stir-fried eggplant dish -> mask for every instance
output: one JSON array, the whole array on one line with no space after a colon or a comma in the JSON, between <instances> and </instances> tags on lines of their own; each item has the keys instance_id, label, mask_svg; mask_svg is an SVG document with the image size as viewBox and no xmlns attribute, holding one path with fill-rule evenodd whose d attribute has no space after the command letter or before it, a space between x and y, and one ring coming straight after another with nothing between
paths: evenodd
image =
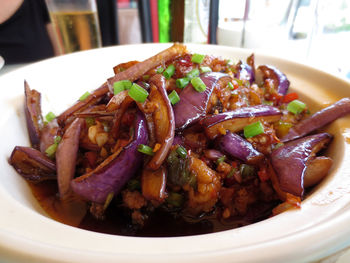
<instances>
[{"instance_id":1,"label":"stir-fried eggplant dish","mask_svg":"<svg viewBox=\"0 0 350 263\"><path fill-rule=\"evenodd\" d=\"M114 66L114 75L94 91L83 94L75 104L57 116L51 112L43 116L41 109L41 94L25 82L25 114L31 147L15 146L9 161L18 173L29 182L35 196L46 212L59 221L85 229L114 234L140 236L172 236L208 233L244 226L270 217L292 208L299 208L309 189L319 183L328 173L332 165L332 159L323 155L325 149L332 139L332 135L319 129L350 112L350 98L344 98L315 113L311 112L296 92L289 92L290 82L285 74L271 65L255 65L254 55L249 56L245 62L189 52L184 44L175 45L142 62L131 61Z\"/></svg>"}]
</instances>

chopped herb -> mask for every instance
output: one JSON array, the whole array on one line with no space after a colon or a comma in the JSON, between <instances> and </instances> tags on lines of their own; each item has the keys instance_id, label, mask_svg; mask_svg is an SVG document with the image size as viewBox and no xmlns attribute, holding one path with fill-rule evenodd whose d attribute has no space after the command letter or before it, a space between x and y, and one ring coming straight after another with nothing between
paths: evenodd
<instances>
[{"instance_id":1,"label":"chopped herb","mask_svg":"<svg viewBox=\"0 0 350 263\"><path fill-rule=\"evenodd\" d=\"M154 154L153 149L150 147L146 145L142 144L140 144L137 149L138 151L147 155L153 156Z\"/></svg>"},{"instance_id":2,"label":"chopped herb","mask_svg":"<svg viewBox=\"0 0 350 263\"><path fill-rule=\"evenodd\" d=\"M216 162L218 165L223 162L225 161L226 157L224 154L223 156L222 156L216 160Z\"/></svg>"},{"instance_id":3,"label":"chopped herb","mask_svg":"<svg viewBox=\"0 0 350 263\"><path fill-rule=\"evenodd\" d=\"M55 143L51 145L45 150L46 155L50 158L53 158L55 155L58 145L59 144Z\"/></svg>"},{"instance_id":4,"label":"chopped herb","mask_svg":"<svg viewBox=\"0 0 350 263\"><path fill-rule=\"evenodd\" d=\"M175 90L173 90L168 96L169 99L172 105L174 105L178 102L180 101L180 97L179 96Z\"/></svg>"},{"instance_id":5,"label":"chopped herb","mask_svg":"<svg viewBox=\"0 0 350 263\"><path fill-rule=\"evenodd\" d=\"M156 73L161 74L164 70L164 68L163 67L159 67L158 69L157 67Z\"/></svg>"},{"instance_id":6,"label":"chopped herb","mask_svg":"<svg viewBox=\"0 0 350 263\"><path fill-rule=\"evenodd\" d=\"M163 74L166 79L170 79L172 77L175 72L175 66L172 64L168 66L163 73Z\"/></svg>"},{"instance_id":7,"label":"chopped herb","mask_svg":"<svg viewBox=\"0 0 350 263\"><path fill-rule=\"evenodd\" d=\"M168 203L176 207L180 207L182 206L184 202L184 198L183 195L180 194L175 192L170 192L167 198L166 199L167 203Z\"/></svg>"},{"instance_id":8,"label":"chopped herb","mask_svg":"<svg viewBox=\"0 0 350 263\"><path fill-rule=\"evenodd\" d=\"M290 102L287 106L287 110L292 113L297 115L298 114L302 112L306 109L306 104L299 100L294 100Z\"/></svg>"},{"instance_id":9,"label":"chopped herb","mask_svg":"<svg viewBox=\"0 0 350 263\"><path fill-rule=\"evenodd\" d=\"M128 95L134 100L137 102L139 102L143 103L147 98L149 94L148 93L145 89L138 85L139 84L134 83L131 87L129 91L128 90Z\"/></svg>"},{"instance_id":10,"label":"chopped herb","mask_svg":"<svg viewBox=\"0 0 350 263\"><path fill-rule=\"evenodd\" d=\"M95 119L91 117L86 117L88 118L85 118L86 125L89 127L93 125L95 125Z\"/></svg>"},{"instance_id":11,"label":"chopped herb","mask_svg":"<svg viewBox=\"0 0 350 263\"><path fill-rule=\"evenodd\" d=\"M180 78L176 80L176 86L181 89L182 89L187 86L190 81L189 78L185 77L184 78Z\"/></svg>"},{"instance_id":12,"label":"chopped herb","mask_svg":"<svg viewBox=\"0 0 350 263\"><path fill-rule=\"evenodd\" d=\"M52 112L48 112L50 113L47 113L45 117L48 122L49 122L56 118L56 115Z\"/></svg>"},{"instance_id":13,"label":"chopped herb","mask_svg":"<svg viewBox=\"0 0 350 263\"><path fill-rule=\"evenodd\" d=\"M190 80L194 78L199 76L200 72L199 73L199 69L196 68L192 70L186 74L187 78L191 79Z\"/></svg>"},{"instance_id":14,"label":"chopped herb","mask_svg":"<svg viewBox=\"0 0 350 263\"><path fill-rule=\"evenodd\" d=\"M192 55L191 62L199 64L202 63L205 57L205 55L195 53L195 54Z\"/></svg>"},{"instance_id":15,"label":"chopped herb","mask_svg":"<svg viewBox=\"0 0 350 263\"><path fill-rule=\"evenodd\" d=\"M56 136L54 139L54 143L58 144L61 140L62 139L61 136Z\"/></svg>"},{"instance_id":16,"label":"chopped herb","mask_svg":"<svg viewBox=\"0 0 350 263\"><path fill-rule=\"evenodd\" d=\"M122 81L118 81L113 84L114 91L114 95L115 95L121 92L122 91L130 89L132 85L132 82L128 80L120 80Z\"/></svg>"},{"instance_id":17,"label":"chopped herb","mask_svg":"<svg viewBox=\"0 0 350 263\"><path fill-rule=\"evenodd\" d=\"M176 150L176 151L182 159L185 159L187 156L187 150L182 146L178 146Z\"/></svg>"},{"instance_id":18,"label":"chopped herb","mask_svg":"<svg viewBox=\"0 0 350 263\"><path fill-rule=\"evenodd\" d=\"M196 78L191 79L191 83L196 91L200 92L204 92L206 89L207 88L205 84L199 77L194 77Z\"/></svg>"},{"instance_id":19,"label":"chopped herb","mask_svg":"<svg viewBox=\"0 0 350 263\"><path fill-rule=\"evenodd\" d=\"M206 66L202 66L201 65L200 70L202 73L212 72L212 69L210 67Z\"/></svg>"},{"instance_id":20,"label":"chopped herb","mask_svg":"<svg viewBox=\"0 0 350 263\"><path fill-rule=\"evenodd\" d=\"M250 138L260 134L264 133L264 128L261 122L259 121L256 122L251 124L244 127L244 135L246 138Z\"/></svg>"},{"instance_id":21,"label":"chopped herb","mask_svg":"<svg viewBox=\"0 0 350 263\"><path fill-rule=\"evenodd\" d=\"M256 171L254 167L250 165L245 164L241 164L240 167L240 172L242 176L242 179L247 179L252 177L256 175Z\"/></svg>"},{"instance_id":22,"label":"chopped herb","mask_svg":"<svg viewBox=\"0 0 350 263\"><path fill-rule=\"evenodd\" d=\"M90 94L91 93L87 91L87 92L84 93L79 99L80 101L84 101Z\"/></svg>"},{"instance_id":23,"label":"chopped herb","mask_svg":"<svg viewBox=\"0 0 350 263\"><path fill-rule=\"evenodd\" d=\"M234 90L234 85L230 82L228 82L228 87L232 90Z\"/></svg>"},{"instance_id":24,"label":"chopped herb","mask_svg":"<svg viewBox=\"0 0 350 263\"><path fill-rule=\"evenodd\" d=\"M114 192L111 192L107 195L106 200L104 204L103 209L104 210L106 210L108 207L110 203L113 199L114 195Z\"/></svg>"}]
</instances>

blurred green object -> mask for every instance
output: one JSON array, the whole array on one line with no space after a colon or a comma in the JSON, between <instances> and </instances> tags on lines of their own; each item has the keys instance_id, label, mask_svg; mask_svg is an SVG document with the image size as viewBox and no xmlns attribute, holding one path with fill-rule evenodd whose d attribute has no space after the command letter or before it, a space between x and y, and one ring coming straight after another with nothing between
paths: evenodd
<instances>
[{"instance_id":1,"label":"blurred green object","mask_svg":"<svg viewBox=\"0 0 350 263\"><path fill-rule=\"evenodd\" d=\"M170 42L170 28L171 18L170 1L172 0L158 0L158 4L159 34L159 42L161 43L165 43Z\"/></svg>"}]
</instances>

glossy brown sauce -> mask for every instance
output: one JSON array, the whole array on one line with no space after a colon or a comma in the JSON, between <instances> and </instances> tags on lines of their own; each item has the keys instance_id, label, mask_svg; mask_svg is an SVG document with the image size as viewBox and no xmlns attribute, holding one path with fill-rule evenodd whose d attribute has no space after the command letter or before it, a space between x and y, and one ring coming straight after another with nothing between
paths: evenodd
<instances>
[{"instance_id":1,"label":"glossy brown sauce","mask_svg":"<svg viewBox=\"0 0 350 263\"><path fill-rule=\"evenodd\" d=\"M85 203L78 199L74 199L64 202L60 201L57 194L58 190L56 181L45 181L37 184L29 183L34 196L45 211L51 218L60 222L83 229L103 233L127 236L154 237L162 237L183 236L203 234L228 230L250 224L265 219L269 217L272 209L277 203L268 203L260 204L252 208L244 218L233 218L229 220L224 220L217 217L218 213L214 212L211 214L196 218L183 217L178 214L174 213L158 208L150 214L148 219L143 227L139 228L131 224L130 216L126 210L119 206L117 201L111 204L106 211L106 218L103 220L97 220L89 213Z\"/></svg>"}]
</instances>

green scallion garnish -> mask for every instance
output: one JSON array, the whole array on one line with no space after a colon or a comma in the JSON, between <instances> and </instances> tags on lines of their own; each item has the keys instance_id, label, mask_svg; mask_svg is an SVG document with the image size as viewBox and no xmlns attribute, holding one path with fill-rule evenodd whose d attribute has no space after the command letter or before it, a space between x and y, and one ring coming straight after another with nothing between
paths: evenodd
<instances>
[{"instance_id":1,"label":"green scallion garnish","mask_svg":"<svg viewBox=\"0 0 350 263\"><path fill-rule=\"evenodd\" d=\"M176 151L181 158L184 159L187 157L187 150L182 146L178 146L178 149L177 147Z\"/></svg>"},{"instance_id":2,"label":"green scallion garnish","mask_svg":"<svg viewBox=\"0 0 350 263\"><path fill-rule=\"evenodd\" d=\"M128 94L131 98L137 102L143 103L147 98L149 94L148 93L145 89L138 85L139 84L134 83L131 87L128 92Z\"/></svg>"},{"instance_id":3,"label":"green scallion garnish","mask_svg":"<svg viewBox=\"0 0 350 263\"><path fill-rule=\"evenodd\" d=\"M250 138L260 134L264 133L264 128L261 122L259 121L256 122L251 124L244 127L244 135L246 138Z\"/></svg>"},{"instance_id":4,"label":"green scallion garnish","mask_svg":"<svg viewBox=\"0 0 350 263\"><path fill-rule=\"evenodd\" d=\"M142 144L140 144L137 149L138 151L147 155L153 156L154 154L153 149L150 147L146 145Z\"/></svg>"},{"instance_id":5,"label":"green scallion garnish","mask_svg":"<svg viewBox=\"0 0 350 263\"><path fill-rule=\"evenodd\" d=\"M84 93L79 99L80 101L84 101L90 94L91 93L87 91L87 92Z\"/></svg>"},{"instance_id":6,"label":"green scallion garnish","mask_svg":"<svg viewBox=\"0 0 350 263\"><path fill-rule=\"evenodd\" d=\"M178 193L174 192L170 192L167 198L166 199L167 203L168 203L176 207L181 207L185 200L184 201L184 196Z\"/></svg>"},{"instance_id":7,"label":"green scallion garnish","mask_svg":"<svg viewBox=\"0 0 350 263\"><path fill-rule=\"evenodd\" d=\"M168 96L169 99L172 105L174 105L178 102L180 101L180 97L179 96L175 90L173 90Z\"/></svg>"},{"instance_id":8,"label":"green scallion garnish","mask_svg":"<svg viewBox=\"0 0 350 263\"><path fill-rule=\"evenodd\" d=\"M186 74L187 78L191 79L199 76L200 72L199 73L199 69L196 68L192 70Z\"/></svg>"},{"instance_id":9,"label":"green scallion garnish","mask_svg":"<svg viewBox=\"0 0 350 263\"><path fill-rule=\"evenodd\" d=\"M56 115L52 112L48 112L45 117L45 119L49 122L56 118Z\"/></svg>"},{"instance_id":10,"label":"green scallion garnish","mask_svg":"<svg viewBox=\"0 0 350 263\"><path fill-rule=\"evenodd\" d=\"M122 91L126 90L131 88L132 84L132 82L128 80L120 80L122 81L118 81L113 84L114 91L114 95L115 95L121 92Z\"/></svg>"},{"instance_id":11,"label":"green scallion garnish","mask_svg":"<svg viewBox=\"0 0 350 263\"><path fill-rule=\"evenodd\" d=\"M216 162L218 165L223 162L225 161L226 157L224 154L223 156L222 156L216 160Z\"/></svg>"},{"instance_id":12,"label":"green scallion garnish","mask_svg":"<svg viewBox=\"0 0 350 263\"><path fill-rule=\"evenodd\" d=\"M212 69L210 67L206 66L201 66L200 69L201 73L213 72L212 71Z\"/></svg>"},{"instance_id":13,"label":"green scallion garnish","mask_svg":"<svg viewBox=\"0 0 350 263\"><path fill-rule=\"evenodd\" d=\"M182 89L187 86L190 81L189 78L185 77L184 78L180 78L176 80L176 86L181 89Z\"/></svg>"},{"instance_id":14,"label":"green scallion garnish","mask_svg":"<svg viewBox=\"0 0 350 263\"><path fill-rule=\"evenodd\" d=\"M56 152L58 145L59 144L55 143L51 145L45 150L46 155L50 158L53 158Z\"/></svg>"},{"instance_id":15,"label":"green scallion garnish","mask_svg":"<svg viewBox=\"0 0 350 263\"><path fill-rule=\"evenodd\" d=\"M95 119L91 117L86 117L88 118L85 118L86 125L89 127L93 125L95 125Z\"/></svg>"},{"instance_id":16,"label":"green scallion garnish","mask_svg":"<svg viewBox=\"0 0 350 263\"><path fill-rule=\"evenodd\" d=\"M156 73L161 74L164 70L164 68L163 67L159 67L158 69L157 67Z\"/></svg>"},{"instance_id":17,"label":"green scallion garnish","mask_svg":"<svg viewBox=\"0 0 350 263\"><path fill-rule=\"evenodd\" d=\"M226 63L226 65L230 66L234 65L234 61L232 59L228 59Z\"/></svg>"},{"instance_id":18,"label":"green scallion garnish","mask_svg":"<svg viewBox=\"0 0 350 263\"><path fill-rule=\"evenodd\" d=\"M54 143L57 144L60 142L62 138L60 137L62 136L56 136L54 139Z\"/></svg>"},{"instance_id":19,"label":"green scallion garnish","mask_svg":"<svg viewBox=\"0 0 350 263\"><path fill-rule=\"evenodd\" d=\"M199 64L202 63L205 57L205 55L195 53L195 54L192 55L191 62Z\"/></svg>"},{"instance_id":20,"label":"green scallion garnish","mask_svg":"<svg viewBox=\"0 0 350 263\"><path fill-rule=\"evenodd\" d=\"M191 79L191 83L195 90L199 92L204 92L206 89L207 88L205 84L199 77L194 77L196 78Z\"/></svg>"},{"instance_id":21,"label":"green scallion garnish","mask_svg":"<svg viewBox=\"0 0 350 263\"><path fill-rule=\"evenodd\" d=\"M232 83L230 82L228 82L228 87L232 90L234 90L234 87Z\"/></svg>"},{"instance_id":22,"label":"green scallion garnish","mask_svg":"<svg viewBox=\"0 0 350 263\"><path fill-rule=\"evenodd\" d=\"M302 112L306 109L306 104L299 100L294 100L290 102L287 106L287 110L292 113L294 114L298 114Z\"/></svg>"},{"instance_id":23,"label":"green scallion garnish","mask_svg":"<svg viewBox=\"0 0 350 263\"><path fill-rule=\"evenodd\" d=\"M163 75L166 79L170 79L173 75L175 72L175 66L172 64L170 65L164 70Z\"/></svg>"}]
</instances>

